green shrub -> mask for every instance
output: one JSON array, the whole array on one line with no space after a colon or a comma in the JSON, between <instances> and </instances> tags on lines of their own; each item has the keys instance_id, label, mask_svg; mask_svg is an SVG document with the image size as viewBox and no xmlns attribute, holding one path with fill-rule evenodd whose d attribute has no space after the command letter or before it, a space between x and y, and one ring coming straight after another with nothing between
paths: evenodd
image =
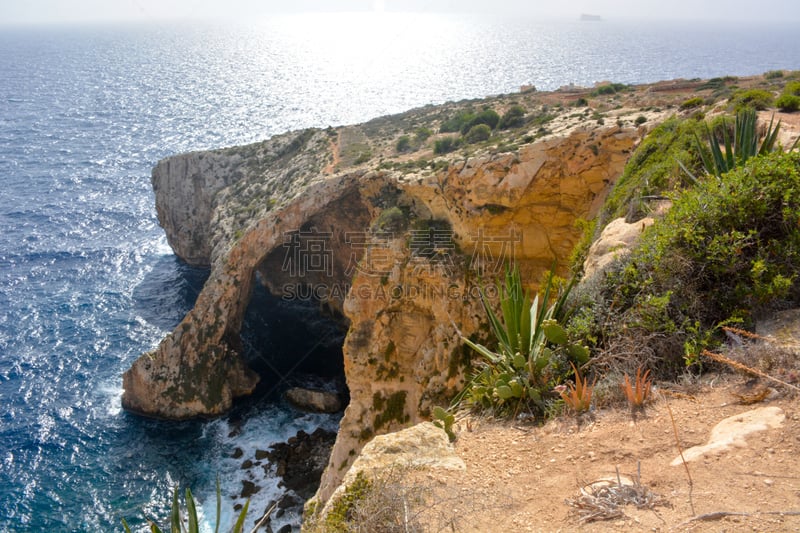
<instances>
[{"instance_id":1,"label":"green shrub","mask_svg":"<svg viewBox=\"0 0 800 533\"><path fill-rule=\"evenodd\" d=\"M436 140L434 144L434 154L443 154L451 152L457 149L461 145L461 141L458 137L452 136L448 136Z\"/></svg>"},{"instance_id":2,"label":"green shrub","mask_svg":"<svg viewBox=\"0 0 800 533\"><path fill-rule=\"evenodd\" d=\"M576 107L584 107L588 106L588 102L586 98L582 97L580 97L575 101L573 105Z\"/></svg>"},{"instance_id":3,"label":"green shrub","mask_svg":"<svg viewBox=\"0 0 800 533\"><path fill-rule=\"evenodd\" d=\"M758 110L764 110L768 108L772 105L774 98L771 92L761 89L751 89L738 91L734 94L731 100L736 111L749 107Z\"/></svg>"},{"instance_id":4,"label":"green shrub","mask_svg":"<svg viewBox=\"0 0 800 533\"><path fill-rule=\"evenodd\" d=\"M397 153L405 153L413 151L411 141L411 137L408 135L402 135L397 141L395 148Z\"/></svg>"},{"instance_id":5,"label":"green shrub","mask_svg":"<svg viewBox=\"0 0 800 533\"><path fill-rule=\"evenodd\" d=\"M480 142L487 140L491 137L491 129L488 125L484 124L478 124L470 128L470 130L466 133L464 138L466 142L470 144Z\"/></svg>"},{"instance_id":6,"label":"green shrub","mask_svg":"<svg viewBox=\"0 0 800 533\"><path fill-rule=\"evenodd\" d=\"M594 89L591 94L593 96L608 95L615 94L625 90L629 87L627 85L619 83L612 83L599 86Z\"/></svg>"},{"instance_id":7,"label":"green shrub","mask_svg":"<svg viewBox=\"0 0 800 533\"><path fill-rule=\"evenodd\" d=\"M636 125L641 125L647 122L647 118L643 115L639 115L634 121Z\"/></svg>"},{"instance_id":8,"label":"green shrub","mask_svg":"<svg viewBox=\"0 0 800 533\"><path fill-rule=\"evenodd\" d=\"M719 325L739 321L747 324L754 314L769 308L800 305L800 223L800 153L773 152L750 160L747 164L718 178L711 175L676 197L668 214L645 231L637 248L602 279L577 313L574 328L595 339L609 361L635 352L636 358L628 368L633 369L646 359L663 374L679 374L684 360L692 363L700 350L714 342L713 335Z\"/></svg>"},{"instance_id":9,"label":"green shrub","mask_svg":"<svg viewBox=\"0 0 800 533\"><path fill-rule=\"evenodd\" d=\"M526 112L525 108L518 104L510 107L502 117L498 125L498 129L507 129L520 127L524 125L525 121L524 117Z\"/></svg>"},{"instance_id":10,"label":"green shrub","mask_svg":"<svg viewBox=\"0 0 800 533\"><path fill-rule=\"evenodd\" d=\"M354 517L353 514L356 506L367 497L373 488L373 481L368 478L363 472L358 472L355 478L351 484L347 486L344 492L333 504L330 511L325 517L324 530L329 533L348 533L352 530L350 524Z\"/></svg>"},{"instance_id":11,"label":"green shrub","mask_svg":"<svg viewBox=\"0 0 800 533\"><path fill-rule=\"evenodd\" d=\"M724 77L717 77L709 79L707 82L698 87L698 90L709 89L713 89L716 91L723 89L728 83L734 82L738 80L738 77L732 76L726 76Z\"/></svg>"},{"instance_id":12,"label":"green shrub","mask_svg":"<svg viewBox=\"0 0 800 533\"><path fill-rule=\"evenodd\" d=\"M773 71L769 71L764 74L765 79L769 80L773 79L782 78L784 74L782 70L771 70Z\"/></svg>"},{"instance_id":13,"label":"green shrub","mask_svg":"<svg viewBox=\"0 0 800 533\"><path fill-rule=\"evenodd\" d=\"M460 132L465 125L472 121L475 117L475 113L470 110L466 110L460 112L454 116L442 122L439 131L441 133L449 133Z\"/></svg>"},{"instance_id":14,"label":"green shrub","mask_svg":"<svg viewBox=\"0 0 800 533\"><path fill-rule=\"evenodd\" d=\"M703 98L698 96L699 97L693 97L686 100L681 104L680 108L685 110L686 109L692 109L701 106L704 102Z\"/></svg>"},{"instance_id":15,"label":"green shrub","mask_svg":"<svg viewBox=\"0 0 800 533\"><path fill-rule=\"evenodd\" d=\"M357 165L363 164L369 161L372 157L371 152L363 152L355 159L354 164Z\"/></svg>"},{"instance_id":16,"label":"green shrub","mask_svg":"<svg viewBox=\"0 0 800 533\"><path fill-rule=\"evenodd\" d=\"M396 205L383 210L372 225L371 229L378 232L387 232L389 233L405 231L408 227L410 222L409 215Z\"/></svg>"},{"instance_id":17,"label":"green shrub","mask_svg":"<svg viewBox=\"0 0 800 533\"><path fill-rule=\"evenodd\" d=\"M792 112L797 111L800 107L800 96L796 96L791 94L782 94L775 102L775 106L782 111L787 112Z\"/></svg>"},{"instance_id":18,"label":"green shrub","mask_svg":"<svg viewBox=\"0 0 800 533\"><path fill-rule=\"evenodd\" d=\"M433 135L433 131L426 127L421 127L415 130L414 138L416 142L420 145Z\"/></svg>"},{"instance_id":19,"label":"green shrub","mask_svg":"<svg viewBox=\"0 0 800 533\"><path fill-rule=\"evenodd\" d=\"M663 122L650 132L637 148L626 165L622 175L618 180L608 198L603 211L605 220L638 213L638 199L642 196L663 194L681 186L685 180L680 164L695 173L701 169L702 162L695 149L695 135L701 131L701 125L695 120L672 117Z\"/></svg>"},{"instance_id":20,"label":"green shrub","mask_svg":"<svg viewBox=\"0 0 800 533\"><path fill-rule=\"evenodd\" d=\"M775 106L785 112L793 112L800 109L800 81L793 81L788 83L787 83L780 97L775 102Z\"/></svg>"},{"instance_id":21,"label":"green shrub","mask_svg":"<svg viewBox=\"0 0 800 533\"><path fill-rule=\"evenodd\" d=\"M474 127L478 125L487 125L492 130L496 128L500 120L500 116L492 109L485 109L476 115L461 127L461 133L465 134Z\"/></svg>"},{"instance_id":22,"label":"green shrub","mask_svg":"<svg viewBox=\"0 0 800 533\"><path fill-rule=\"evenodd\" d=\"M783 90L782 94L794 95L795 96L800 96L800 81L792 81L787 83Z\"/></svg>"}]
</instances>

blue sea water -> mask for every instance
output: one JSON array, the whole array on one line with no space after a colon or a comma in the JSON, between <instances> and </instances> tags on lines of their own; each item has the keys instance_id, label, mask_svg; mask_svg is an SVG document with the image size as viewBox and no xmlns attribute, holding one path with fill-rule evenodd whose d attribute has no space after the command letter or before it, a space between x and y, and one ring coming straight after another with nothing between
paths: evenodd
<instances>
[{"instance_id":1,"label":"blue sea water","mask_svg":"<svg viewBox=\"0 0 800 533\"><path fill-rule=\"evenodd\" d=\"M121 374L139 354L153 348L190 308L207 273L184 265L172 255L155 217L149 171L159 159L175 153L253 142L294 128L352 123L426 104L514 91L525 83L549 90L568 83L590 84L597 80L647 82L665 79L755 74L774 69L800 69L800 41L793 26L655 23L639 21L589 23L466 16L374 14L284 15L237 25L158 23L126 25L0 29L0 531L120 531L120 516L142 528L141 511L163 519L171 486L192 486L210 509L214 479L219 474L227 504L241 487L242 471L230 455L236 446L248 453L286 439L300 429L336 428L337 417L304 415L282 404L274 394L242 404L233 415L212 421L174 423L141 419L120 410ZM277 339L279 317L265 313L254 318L259 345L290 351L293 341ZM265 473L252 506L259 510L280 493L275 478Z\"/></svg>"}]
</instances>

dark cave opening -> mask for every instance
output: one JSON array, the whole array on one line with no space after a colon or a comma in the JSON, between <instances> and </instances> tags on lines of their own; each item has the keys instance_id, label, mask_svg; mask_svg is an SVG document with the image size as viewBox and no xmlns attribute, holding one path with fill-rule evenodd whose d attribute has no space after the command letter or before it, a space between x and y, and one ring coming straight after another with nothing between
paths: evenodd
<instances>
[{"instance_id":1,"label":"dark cave opening","mask_svg":"<svg viewBox=\"0 0 800 533\"><path fill-rule=\"evenodd\" d=\"M346 332L344 323L322 312L319 302L312 300L287 299L270 293L260 282L255 282L240 334L243 348L243 356L250 367L259 374L261 379L251 399L257 401L265 399L275 401L290 387L300 387L325 390L340 393L347 404L347 389L345 381L342 346Z\"/></svg>"}]
</instances>

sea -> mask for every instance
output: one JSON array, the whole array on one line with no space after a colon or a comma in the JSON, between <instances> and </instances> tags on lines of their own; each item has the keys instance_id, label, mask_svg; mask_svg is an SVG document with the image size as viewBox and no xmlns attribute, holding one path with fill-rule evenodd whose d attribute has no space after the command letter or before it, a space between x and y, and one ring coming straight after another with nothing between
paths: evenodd
<instances>
[{"instance_id":1,"label":"sea","mask_svg":"<svg viewBox=\"0 0 800 533\"><path fill-rule=\"evenodd\" d=\"M269 378L255 398L240 401L230 415L211 420L176 423L143 418L121 410L121 375L140 354L154 348L190 309L209 272L184 264L174 256L156 219L149 174L156 161L177 153L251 143L292 129L350 124L424 105L518 91L523 84L549 91L565 84L590 85L601 79L625 83L757 74L776 69L800 69L800 40L793 24L605 20L601 22L550 21L508 16L373 13L284 14L234 23L161 21L32 27L0 27L0 532L122 531L122 517L137 531L146 531L145 515L165 525L172 489L190 487L201 504L205 530L212 531L216 480L221 481L223 531L230 523L247 472L233 455L238 447L246 457L302 430L337 429L338 416L305 414L284 403L279 392L291 381L315 380L313 368L293 376L290 368ZM280 313L280 303L262 295L244 330L251 356L293 358L304 346L301 318ZM261 512L283 492L269 464L261 472L250 508ZM274 529L289 524L297 531L300 517L290 513L273 522Z\"/></svg>"}]
</instances>

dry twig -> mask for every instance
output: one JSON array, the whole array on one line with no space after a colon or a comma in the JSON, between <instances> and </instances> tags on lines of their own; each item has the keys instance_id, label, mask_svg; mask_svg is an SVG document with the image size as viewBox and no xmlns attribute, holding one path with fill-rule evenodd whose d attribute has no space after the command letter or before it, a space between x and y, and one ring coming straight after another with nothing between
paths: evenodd
<instances>
[{"instance_id":1,"label":"dry twig","mask_svg":"<svg viewBox=\"0 0 800 533\"><path fill-rule=\"evenodd\" d=\"M692 522L718 520L730 516L750 517L762 515L796 516L800 516L800 511L775 511L753 512L752 513L746 512L717 511L693 517L676 526L677 528L681 528L692 523Z\"/></svg>"},{"instance_id":2,"label":"dry twig","mask_svg":"<svg viewBox=\"0 0 800 533\"><path fill-rule=\"evenodd\" d=\"M704 349L700 354L718 362L731 366L731 367L763 378L777 383L794 390L800 393L800 387L791 384L769 375L761 371L733 360L721 354L714 353Z\"/></svg>"},{"instance_id":3,"label":"dry twig","mask_svg":"<svg viewBox=\"0 0 800 533\"><path fill-rule=\"evenodd\" d=\"M669 413L677 445L680 455L683 464L687 474L689 485L689 501L692 515L696 515L693 503L693 480L687 463L684 456L678 433L677 428L671 407L668 400L666 402L667 408Z\"/></svg>"},{"instance_id":4,"label":"dry twig","mask_svg":"<svg viewBox=\"0 0 800 533\"><path fill-rule=\"evenodd\" d=\"M616 483L606 480L599 480L588 484L583 487L579 496L573 499L564 500L566 504L577 509L580 523L584 523L619 518L625 515L620 507L628 504L633 505L640 509L653 509L658 505L667 505L661 497L642 484L639 464L637 476L632 483L623 483L618 470Z\"/></svg>"}]
</instances>

